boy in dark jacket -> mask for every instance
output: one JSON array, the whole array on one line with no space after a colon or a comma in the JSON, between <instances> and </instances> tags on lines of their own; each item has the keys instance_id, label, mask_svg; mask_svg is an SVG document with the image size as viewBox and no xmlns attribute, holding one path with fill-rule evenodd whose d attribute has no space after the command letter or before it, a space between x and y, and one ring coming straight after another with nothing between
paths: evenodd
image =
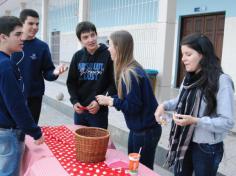
<instances>
[{"instance_id":1,"label":"boy in dark jacket","mask_svg":"<svg viewBox=\"0 0 236 176\"><path fill-rule=\"evenodd\" d=\"M16 62L19 67L22 74L25 86L25 90L24 94L27 99L28 105L30 109L34 119L36 123L38 123L41 109L42 102L42 98L45 90L44 79L48 81L53 81L57 79L59 75L63 73L66 69L65 65L60 65L56 69L52 61L51 56L48 45L44 42L35 37L39 29L39 16L37 12L31 9L23 9L20 14L20 19L23 24L23 33L22 38L24 42L23 52L14 53L11 58Z\"/></svg>"},{"instance_id":2,"label":"boy in dark jacket","mask_svg":"<svg viewBox=\"0 0 236 176\"><path fill-rule=\"evenodd\" d=\"M96 127L107 128L108 124L108 108L104 106L99 106L95 98L96 95L102 94L104 95L108 94L110 95L115 93L115 88L113 74L113 64L108 49L106 45L97 43L97 33L95 25L90 22L86 21L78 24L76 30L76 34L83 47L83 48L75 53L73 57L70 65L68 77L67 82L67 86L69 93L71 97L70 99L72 104L75 111L74 118L74 123L79 125L83 125Z\"/></svg>"},{"instance_id":3,"label":"boy in dark jacket","mask_svg":"<svg viewBox=\"0 0 236 176\"><path fill-rule=\"evenodd\" d=\"M15 17L11 16L4 16L0 18L0 175L13 176L18 176L21 159L24 149L24 140L25 134L29 134L31 136L35 139L35 143L38 145L44 142L44 138L43 137L40 129L34 122L30 112L26 105L26 101L23 95L24 87L22 78L18 68L16 64L12 61L10 57L13 52L21 51L23 46L23 41L21 40L22 34L22 25L19 19Z\"/></svg>"}]
</instances>

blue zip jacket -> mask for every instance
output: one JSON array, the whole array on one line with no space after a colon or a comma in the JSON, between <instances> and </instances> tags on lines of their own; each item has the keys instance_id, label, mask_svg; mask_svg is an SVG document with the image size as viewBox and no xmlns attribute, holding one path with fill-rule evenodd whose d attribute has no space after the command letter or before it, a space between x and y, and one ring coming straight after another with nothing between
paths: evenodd
<instances>
[{"instance_id":1,"label":"blue zip jacket","mask_svg":"<svg viewBox=\"0 0 236 176\"><path fill-rule=\"evenodd\" d=\"M24 95L25 93L26 98L31 97L40 97L44 94L45 88L44 79L51 81L55 80L59 77L53 74L55 67L52 61L51 56L48 45L44 42L36 38L32 39L34 40L25 40L24 43L23 52L24 50L24 56L22 52L13 53L11 58L16 62L19 67L24 80L25 88ZM23 60L20 59L23 57Z\"/></svg>"},{"instance_id":2,"label":"blue zip jacket","mask_svg":"<svg viewBox=\"0 0 236 176\"><path fill-rule=\"evenodd\" d=\"M142 131L153 127L157 125L160 125L156 122L155 118L154 113L158 105L157 101L154 94L150 84L149 78L147 76L145 72L142 68L137 68L135 69L138 75L139 80L137 81L132 73L131 74L131 90L127 95L126 87L124 81L122 81L122 87L123 99L118 98L118 96L113 96L114 100L113 101L113 105L117 110L121 110L123 112L126 122L127 125L130 130L137 131Z\"/></svg>"},{"instance_id":3,"label":"blue zip jacket","mask_svg":"<svg viewBox=\"0 0 236 176\"><path fill-rule=\"evenodd\" d=\"M0 127L7 128L17 128L22 130L26 134L28 134L34 138L35 140L40 138L42 135L40 128L35 124L26 103L23 93L23 83L22 78L18 69L14 62L11 61L9 56L2 52L0 52Z\"/></svg>"}]
</instances>

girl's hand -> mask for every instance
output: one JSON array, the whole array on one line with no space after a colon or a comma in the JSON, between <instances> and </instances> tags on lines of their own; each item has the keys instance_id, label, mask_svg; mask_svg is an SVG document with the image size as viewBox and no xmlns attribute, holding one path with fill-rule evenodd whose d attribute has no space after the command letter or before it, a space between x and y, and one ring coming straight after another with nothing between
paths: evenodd
<instances>
[{"instance_id":1,"label":"girl's hand","mask_svg":"<svg viewBox=\"0 0 236 176\"><path fill-rule=\"evenodd\" d=\"M113 98L109 97L111 96L98 95L97 94L96 99L100 105L111 106L113 106Z\"/></svg>"},{"instance_id":2,"label":"girl's hand","mask_svg":"<svg viewBox=\"0 0 236 176\"><path fill-rule=\"evenodd\" d=\"M155 115L156 121L160 124L162 124L161 120L161 116L163 116L165 112L164 107L163 103L162 105L161 103L157 108L154 115Z\"/></svg>"},{"instance_id":3,"label":"girl's hand","mask_svg":"<svg viewBox=\"0 0 236 176\"><path fill-rule=\"evenodd\" d=\"M199 119L196 117L194 117L190 115L174 114L173 117L174 122L178 125L181 126L185 126L194 124L198 124L197 123Z\"/></svg>"},{"instance_id":4,"label":"girl's hand","mask_svg":"<svg viewBox=\"0 0 236 176\"><path fill-rule=\"evenodd\" d=\"M89 112L89 113L94 114L95 114L99 111L100 107L98 103L94 100L86 107Z\"/></svg>"}]
</instances>

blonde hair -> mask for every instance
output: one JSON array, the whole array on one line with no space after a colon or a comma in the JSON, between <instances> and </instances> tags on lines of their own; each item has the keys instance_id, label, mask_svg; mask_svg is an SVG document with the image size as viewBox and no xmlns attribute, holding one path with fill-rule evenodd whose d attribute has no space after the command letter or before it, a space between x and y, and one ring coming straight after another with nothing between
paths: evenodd
<instances>
[{"instance_id":1,"label":"blonde hair","mask_svg":"<svg viewBox=\"0 0 236 176\"><path fill-rule=\"evenodd\" d=\"M135 70L136 67L141 67L141 65L135 60L133 55L134 45L133 39L130 33L122 30L123 31L119 31L113 32L110 36L110 38L112 42L117 55L117 57L114 62L114 73L115 81L119 98L123 99L122 86L122 80L123 80L126 86L127 95L131 90L131 73L139 83L138 75Z\"/></svg>"}]
</instances>

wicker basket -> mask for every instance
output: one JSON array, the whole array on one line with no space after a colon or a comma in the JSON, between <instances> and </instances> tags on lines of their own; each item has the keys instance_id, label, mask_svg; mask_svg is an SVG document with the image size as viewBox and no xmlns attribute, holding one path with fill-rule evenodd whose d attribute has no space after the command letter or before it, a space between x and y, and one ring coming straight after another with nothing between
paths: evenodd
<instances>
[{"instance_id":1,"label":"wicker basket","mask_svg":"<svg viewBox=\"0 0 236 176\"><path fill-rule=\"evenodd\" d=\"M85 127L78 129L74 132L76 132L75 138L76 154L77 159L82 162L90 163L94 163L104 161L107 149L109 138L110 135L108 131L104 129L100 128L92 127Z\"/></svg>"}]
</instances>

